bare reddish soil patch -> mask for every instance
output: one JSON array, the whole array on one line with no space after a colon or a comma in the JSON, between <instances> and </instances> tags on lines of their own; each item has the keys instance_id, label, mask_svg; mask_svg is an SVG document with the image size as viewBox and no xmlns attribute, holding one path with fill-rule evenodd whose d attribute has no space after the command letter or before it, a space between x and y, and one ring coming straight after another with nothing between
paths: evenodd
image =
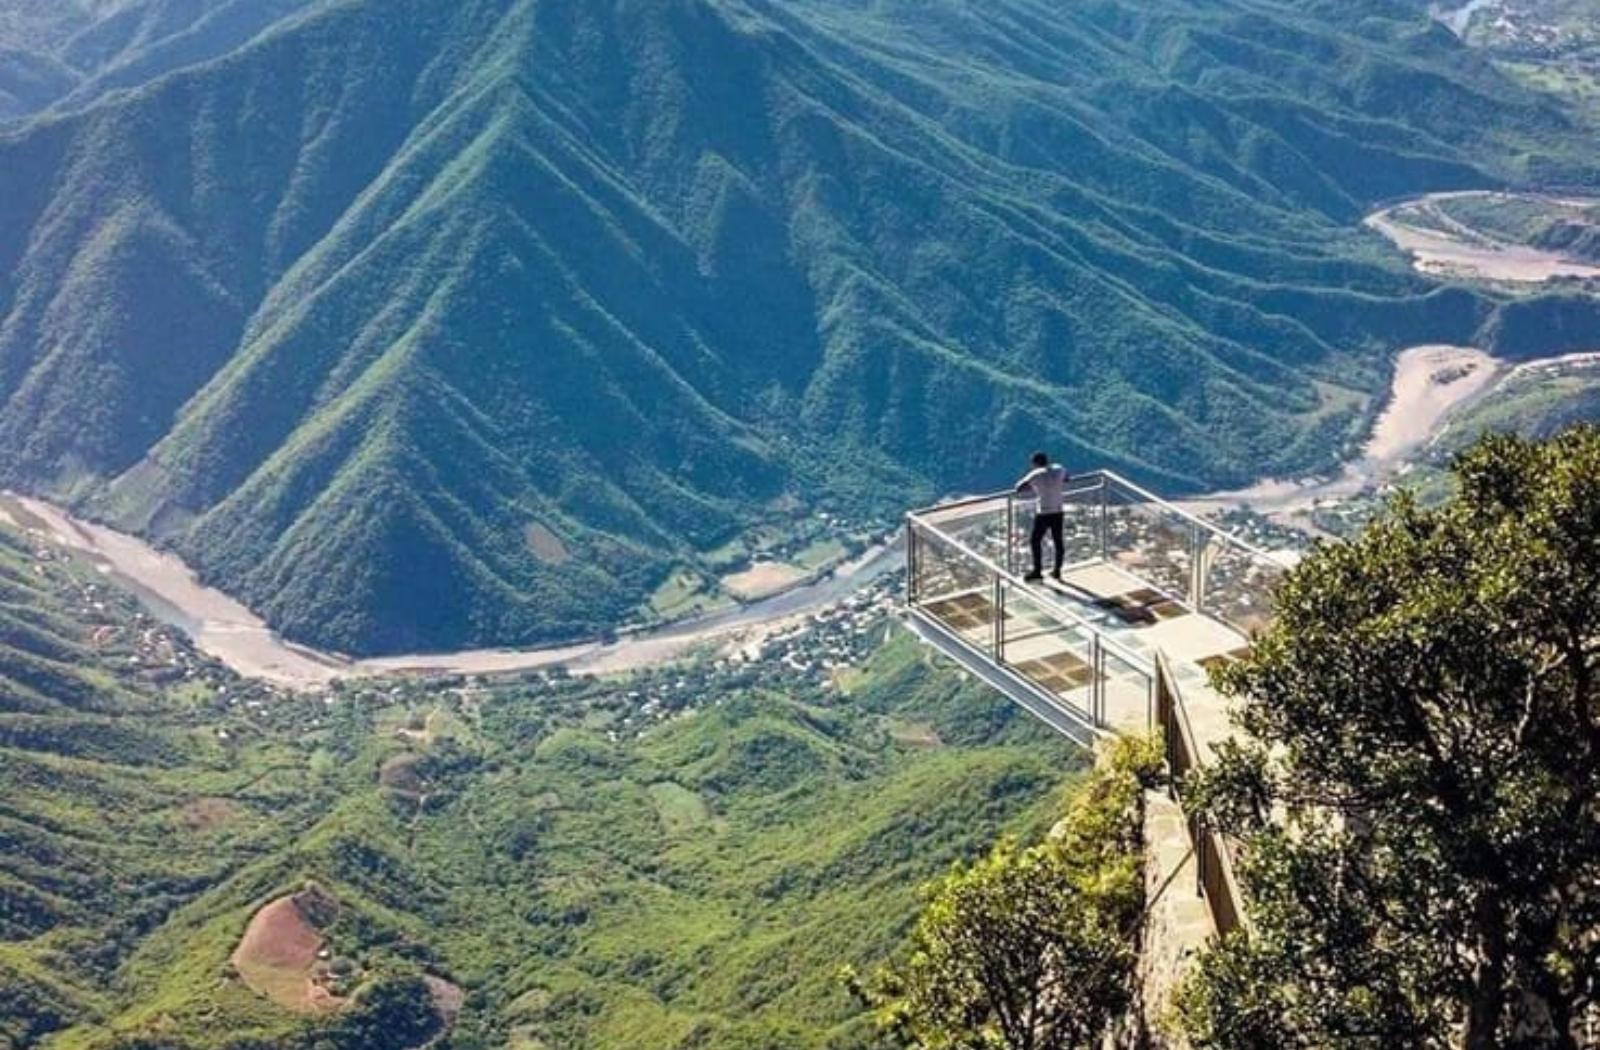
<instances>
[{"instance_id":1,"label":"bare reddish soil patch","mask_svg":"<svg viewBox=\"0 0 1600 1050\"><path fill-rule=\"evenodd\" d=\"M460 1015L465 999L465 990L444 978L429 974L424 979L430 991L433 1006L446 1030L453 1027Z\"/></svg>"},{"instance_id":2,"label":"bare reddish soil patch","mask_svg":"<svg viewBox=\"0 0 1600 1050\"><path fill-rule=\"evenodd\" d=\"M201 832L213 830L229 822L238 816L244 810L238 803L228 799L215 797L201 797L189 801L180 808L177 815L180 822L185 828L191 831Z\"/></svg>"},{"instance_id":3,"label":"bare reddish soil patch","mask_svg":"<svg viewBox=\"0 0 1600 1050\"><path fill-rule=\"evenodd\" d=\"M378 778L381 787L405 794L419 795L425 791L425 785L417 771L417 767L421 760L420 756L410 753L404 753L386 760L380 768Z\"/></svg>"},{"instance_id":4,"label":"bare reddish soil patch","mask_svg":"<svg viewBox=\"0 0 1600 1050\"><path fill-rule=\"evenodd\" d=\"M320 912L328 898L313 899L309 890L304 893L281 898L266 905L253 917L232 957L232 963L246 985L284 1009L303 1014L326 1014L338 1010L345 1002L316 983L319 950L323 947L324 938L308 916L308 912Z\"/></svg>"},{"instance_id":5,"label":"bare reddish soil patch","mask_svg":"<svg viewBox=\"0 0 1600 1050\"><path fill-rule=\"evenodd\" d=\"M780 562L767 562L758 564L744 571L727 576L721 581L726 590L741 600L752 600L782 591L793 586L805 578L805 573L796 567Z\"/></svg>"},{"instance_id":6,"label":"bare reddish soil patch","mask_svg":"<svg viewBox=\"0 0 1600 1050\"><path fill-rule=\"evenodd\" d=\"M571 554L559 537L546 526L538 522L532 522L527 525L524 531L525 540L530 551L542 561L548 564L561 565L571 560Z\"/></svg>"}]
</instances>

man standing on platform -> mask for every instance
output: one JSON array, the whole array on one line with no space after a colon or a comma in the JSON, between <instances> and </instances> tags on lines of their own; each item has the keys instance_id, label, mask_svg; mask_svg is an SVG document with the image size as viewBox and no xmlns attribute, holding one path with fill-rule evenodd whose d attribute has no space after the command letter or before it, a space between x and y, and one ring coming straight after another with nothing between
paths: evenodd
<instances>
[{"instance_id":1,"label":"man standing on platform","mask_svg":"<svg viewBox=\"0 0 1600 1050\"><path fill-rule=\"evenodd\" d=\"M1034 452L1031 458L1032 469L1015 485L1018 493L1030 493L1038 500L1030 537L1030 545L1032 556L1032 570L1023 578L1028 581L1042 580L1042 556L1043 538L1048 530L1054 547L1055 557L1053 576L1059 582L1064 558L1064 489L1070 476L1063 466L1051 463L1045 452Z\"/></svg>"}]
</instances>

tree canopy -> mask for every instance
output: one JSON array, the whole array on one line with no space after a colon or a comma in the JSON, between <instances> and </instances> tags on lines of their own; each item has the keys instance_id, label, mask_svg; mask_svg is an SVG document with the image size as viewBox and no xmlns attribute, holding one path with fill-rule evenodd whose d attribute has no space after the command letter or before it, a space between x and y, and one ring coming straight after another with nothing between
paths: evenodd
<instances>
[{"instance_id":1,"label":"tree canopy","mask_svg":"<svg viewBox=\"0 0 1600 1050\"><path fill-rule=\"evenodd\" d=\"M1273 622L1245 660L1218 675L1220 686L1237 698L1240 735L1189 791L1191 801L1238 839L1253 929L1208 948L1180 1000L1187 1027L1198 1045L1218 1048L1351 1047L1574 1048L1600 1046L1600 699L1600 429L1584 425L1545 442L1486 436L1452 462L1459 489L1453 500L1431 509L1402 494L1354 541L1319 545L1284 583Z\"/></svg>"},{"instance_id":2,"label":"tree canopy","mask_svg":"<svg viewBox=\"0 0 1600 1050\"><path fill-rule=\"evenodd\" d=\"M881 970L865 993L884 1027L906 1045L923 1050L1069 1050L1102 1046L1102 1036L1133 1000L1140 916L1145 903L1142 870L1142 790L1160 765L1158 751L1147 741L1113 741L1091 778L1074 794L1065 817L1048 840L1027 849L1004 839L985 858L957 867L927 888L928 902L913 931L908 956L899 966Z\"/></svg>"}]
</instances>

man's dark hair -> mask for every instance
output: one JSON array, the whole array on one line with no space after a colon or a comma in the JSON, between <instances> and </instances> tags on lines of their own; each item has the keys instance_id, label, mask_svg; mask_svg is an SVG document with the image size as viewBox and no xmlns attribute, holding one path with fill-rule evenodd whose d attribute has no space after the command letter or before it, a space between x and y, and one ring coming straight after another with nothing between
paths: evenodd
<instances>
[{"instance_id":1,"label":"man's dark hair","mask_svg":"<svg viewBox=\"0 0 1600 1050\"><path fill-rule=\"evenodd\" d=\"M1049 457L1044 451L1035 451L1031 457L1031 462L1034 467L1045 467L1049 465Z\"/></svg>"}]
</instances>

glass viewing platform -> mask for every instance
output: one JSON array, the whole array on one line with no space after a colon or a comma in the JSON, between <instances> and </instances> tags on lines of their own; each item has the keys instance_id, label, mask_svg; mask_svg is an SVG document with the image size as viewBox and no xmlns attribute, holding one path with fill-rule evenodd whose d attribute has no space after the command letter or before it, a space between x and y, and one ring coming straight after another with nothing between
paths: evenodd
<instances>
[{"instance_id":1,"label":"glass viewing platform","mask_svg":"<svg viewBox=\"0 0 1600 1050\"><path fill-rule=\"evenodd\" d=\"M1104 732L1151 729L1158 723L1157 658L1163 656L1184 693L1209 693L1204 672L1216 662L1237 658L1247 648L1250 632L1266 623L1271 595L1286 570L1282 560L1165 501L1113 473L1101 471L1073 477L1066 493L1064 565L1061 580L1025 581L1032 502L1010 493L960 500L907 515L908 602L912 625L923 637L1063 733L1085 744ZM1054 553L1047 538L1044 549L1047 573ZM1199 720L1206 714L1190 702L1189 718Z\"/></svg>"},{"instance_id":2,"label":"glass viewing platform","mask_svg":"<svg viewBox=\"0 0 1600 1050\"><path fill-rule=\"evenodd\" d=\"M1173 783L1210 760L1213 745L1231 734L1226 703L1208 684L1208 669L1246 654L1253 631L1267 624L1273 594L1291 559L1268 553L1112 474L1098 471L1074 478L1067 487L1062 578L1027 581L1032 502L1010 493L961 500L907 514L907 596L910 625L919 635L1057 731L1085 745L1107 733L1160 730ZM1215 932L1226 933L1246 922L1229 842L1192 815L1185 818L1197 884ZM1046 569L1055 553L1046 541Z\"/></svg>"}]
</instances>

